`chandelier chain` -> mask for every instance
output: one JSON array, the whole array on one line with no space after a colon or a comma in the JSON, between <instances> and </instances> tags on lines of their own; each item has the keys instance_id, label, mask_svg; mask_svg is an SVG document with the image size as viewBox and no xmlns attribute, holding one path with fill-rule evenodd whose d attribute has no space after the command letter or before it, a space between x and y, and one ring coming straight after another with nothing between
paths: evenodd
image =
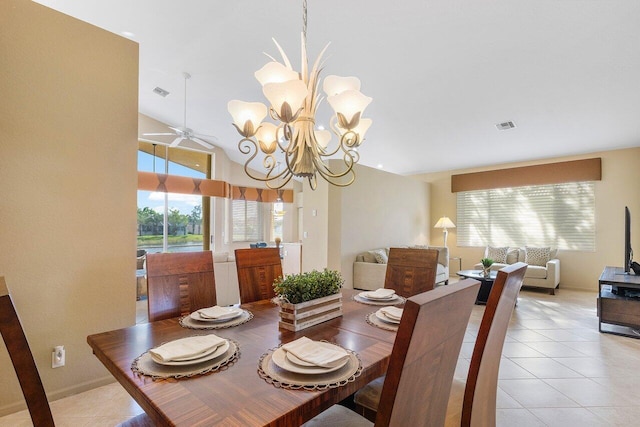
<instances>
[{"instance_id":1,"label":"chandelier chain","mask_svg":"<svg viewBox=\"0 0 640 427\"><path fill-rule=\"evenodd\" d=\"M303 0L303 13L302 17L303 23L303 37L306 44L307 32L307 0Z\"/></svg>"}]
</instances>

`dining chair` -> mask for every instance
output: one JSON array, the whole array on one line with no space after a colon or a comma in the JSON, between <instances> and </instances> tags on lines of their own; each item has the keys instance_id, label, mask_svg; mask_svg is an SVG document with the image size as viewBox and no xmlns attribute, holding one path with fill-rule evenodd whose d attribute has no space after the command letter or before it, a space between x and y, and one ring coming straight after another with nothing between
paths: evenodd
<instances>
[{"instance_id":1,"label":"dining chair","mask_svg":"<svg viewBox=\"0 0 640 427\"><path fill-rule=\"evenodd\" d=\"M273 298L275 294L273 287L274 280L283 275L282 270L282 265L279 248L251 248L249 249L235 249L235 255L240 297L240 303L247 303L260 300Z\"/></svg>"},{"instance_id":2,"label":"dining chair","mask_svg":"<svg viewBox=\"0 0 640 427\"><path fill-rule=\"evenodd\" d=\"M508 266L498 271L481 321L474 348L466 381L454 380L448 406L446 426L479 426L496 427L496 401L499 369L503 347L508 327L527 268L527 264L520 262Z\"/></svg>"},{"instance_id":3,"label":"dining chair","mask_svg":"<svg viewBox=\"0 0 640 427\"><path fill-rule=\"evenodd\" d=\"M198 309L216 305L216 295L213 259L211 251L201 251L199 252L167 253L159 253L147 254L147 276L148 316L149 322L186 315Z\"/></svg>"},{"instance_id":4,"label":"dining chair","mask_svg":"<svg viewBox=\"0 0 640 427\"><path fill-rule=\"evenodd\" d=\"M379 408L375 420L375 426L440 426L444 424L448 398L458 357L472 308L480 285L478 281L468 279L449 286L444 286L410 297L405 304L401 321L399 325L381 395ZM334 405L308 422L303 426L369 426L374 424L359 414L339 405Z\"/></svg>"},{"instance_id":5,"label":"dining chair","mask_svg":"<svg viewBox=\"0 0 640 427\"><path fill-rule=\"evenodd\" d=\"M527 266L523 263L517 263L499 270L486 305L471 360L468 378L466 384L454 379L450 393L445 426L495 426L495 417L498 371L504 341L508 324L512 314ZM378 409L384 376L373 381L356 393L354 397L357 412L370 419L374 419ZM464 400L465 409L462 404Z\"/></svg>"},{"instance_id":6,"label":"dining chair","mask_svg":"<svg viewBox=\"0 0 640 427\"><path fill-rule=\"evenodd\" d=\"M55 425L47 397L32 354L7 286L4 277L0 276L0 331L20 384L32 421L34 426L40 426L47 427Z\"/></svg>"},{"instance_id":7,"label":"dining chair","mask_svg":"<svg viewBox=\"0 0 640 427\"><path fill-rule=\"evenodd\" d=\"M436 275L438 255L438 251L434 249L390 248L389 252L384 288L394 289L396 293L406 298L429 290L434 289Z\"/></svg>"}]
</instances>

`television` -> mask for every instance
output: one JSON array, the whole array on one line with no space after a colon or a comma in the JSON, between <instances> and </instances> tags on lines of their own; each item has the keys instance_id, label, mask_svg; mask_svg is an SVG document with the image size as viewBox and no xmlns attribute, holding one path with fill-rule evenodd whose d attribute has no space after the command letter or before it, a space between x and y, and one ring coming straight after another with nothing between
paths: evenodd
<instances>
[{"instance_id":1,"label":"television","mask_svg":"<svg viewBox=\"0 0 640 427\"><path fill-rule=\"evenodd\" d=\"M625 240L624 257L624 270L626 274L630 274L631 270L631 265L633 261L633 251L631 247L631 224L630 213L629 208L625 206L625 227L624 236Z\"/></svg>"}]
</instances>

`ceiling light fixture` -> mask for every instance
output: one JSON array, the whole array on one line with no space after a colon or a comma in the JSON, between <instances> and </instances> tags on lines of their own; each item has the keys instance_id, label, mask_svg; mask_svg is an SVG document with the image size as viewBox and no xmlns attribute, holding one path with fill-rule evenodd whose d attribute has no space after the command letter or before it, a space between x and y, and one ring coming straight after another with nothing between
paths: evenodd
<instances>
[{"instance_id":1,"label":"ceiling light fixture","mask_svg":"<svg viewBox=\"0 0 640 427\"><path fill-rule=\"evenodd\" d=\"M499 123L495 125L498 130L507 130L512 129L517 127L513 121L508 121L506 122Z\"/></svg>"},{"instance_id":2,"label":"ceiling light fixture","mask_svg":"<svg viewBox=\"0 0 640 427\"><path fill-rule=\"evenodd\" d=\"M288 58L278 43L274 41L282 57L283 64L269 56L272 60L254 74L261 84L264 94L270 104L269 109L262 103L233 100L228 103L228 110L233 118L234 125L242 137L238 144L240 152L250 156L244 165L245 173L253 179L265 182L269 188L281 188L288 183L293 176L307 178L312 189L317 188L317 174L333 185L344 187L349 185L356 179L353 167L360 159L356 148L363 142L365 134L372 123L371 119L361 118L363 111L373 99L360 93L360 81L355 77L341 77L330 75L325 78L322 86L328 101L335 113L330 122L331 129L340 139L335 149L328 148L332 132L314 129L316 110L322 99L319 93L319 76L323 65L321 59L328 46L323 49L310 70L306 50L307 16L307 1L303 0L303 18L301 72L294 71ZM258 156L258 151L263 152L262 167L267 170L264 178L254 175L248 166ZM337 154L341 156L345 166L336 172L331 170L325 160ZM275 158L277 148L283 152L286 166L282 171L274 171L278 162ZM267 116L267 111L276 124L261 121Z\"/></svg>"}]
</instances>

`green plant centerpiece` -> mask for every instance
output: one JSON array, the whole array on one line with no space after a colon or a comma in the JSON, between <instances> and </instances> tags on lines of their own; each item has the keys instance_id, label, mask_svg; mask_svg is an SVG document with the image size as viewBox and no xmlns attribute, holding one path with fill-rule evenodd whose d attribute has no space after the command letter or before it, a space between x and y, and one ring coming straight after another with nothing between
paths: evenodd
<instances>
[{"instance_id":1,"label":"green plant centerpiece","mask_svg":"<svg viewBox=\"0 0 640 427\"><path fill-rule=\"evenodd\" d=\"M323 322L342 315L342 303L340 290L345 280L338 271L325 269L321 272L315 271L289 275L276 279L273 286L280 306L280 318L279 327L295 331Z\"/></svg>"},{"instance_id":2,"label":"green plant centerpiece","mask_svg":"<svg viewBox=\"0 0 640 427\"><path fill-rule=\"evenodd\" d=\"M299 274L288 275L284 278L280 277L274 282L274 290L277 296L282 300L292 304L296 304L335 294L339 292L344 280L338 271L325 269L321 273L315 270Z\"/></svg>"},{"instance_id":3,"label":"green plant centerpiece","mask_svg":"<svg viewBox=\"0 0 640 427\"><path fill-rule=\"evenodd\" d=\"M483 267L483 272L484 276L488 277L490 274L490 268L493 263L494 263L493 259L489 258L482 258L480 261Z\"/></svg>"}]
</instances>

